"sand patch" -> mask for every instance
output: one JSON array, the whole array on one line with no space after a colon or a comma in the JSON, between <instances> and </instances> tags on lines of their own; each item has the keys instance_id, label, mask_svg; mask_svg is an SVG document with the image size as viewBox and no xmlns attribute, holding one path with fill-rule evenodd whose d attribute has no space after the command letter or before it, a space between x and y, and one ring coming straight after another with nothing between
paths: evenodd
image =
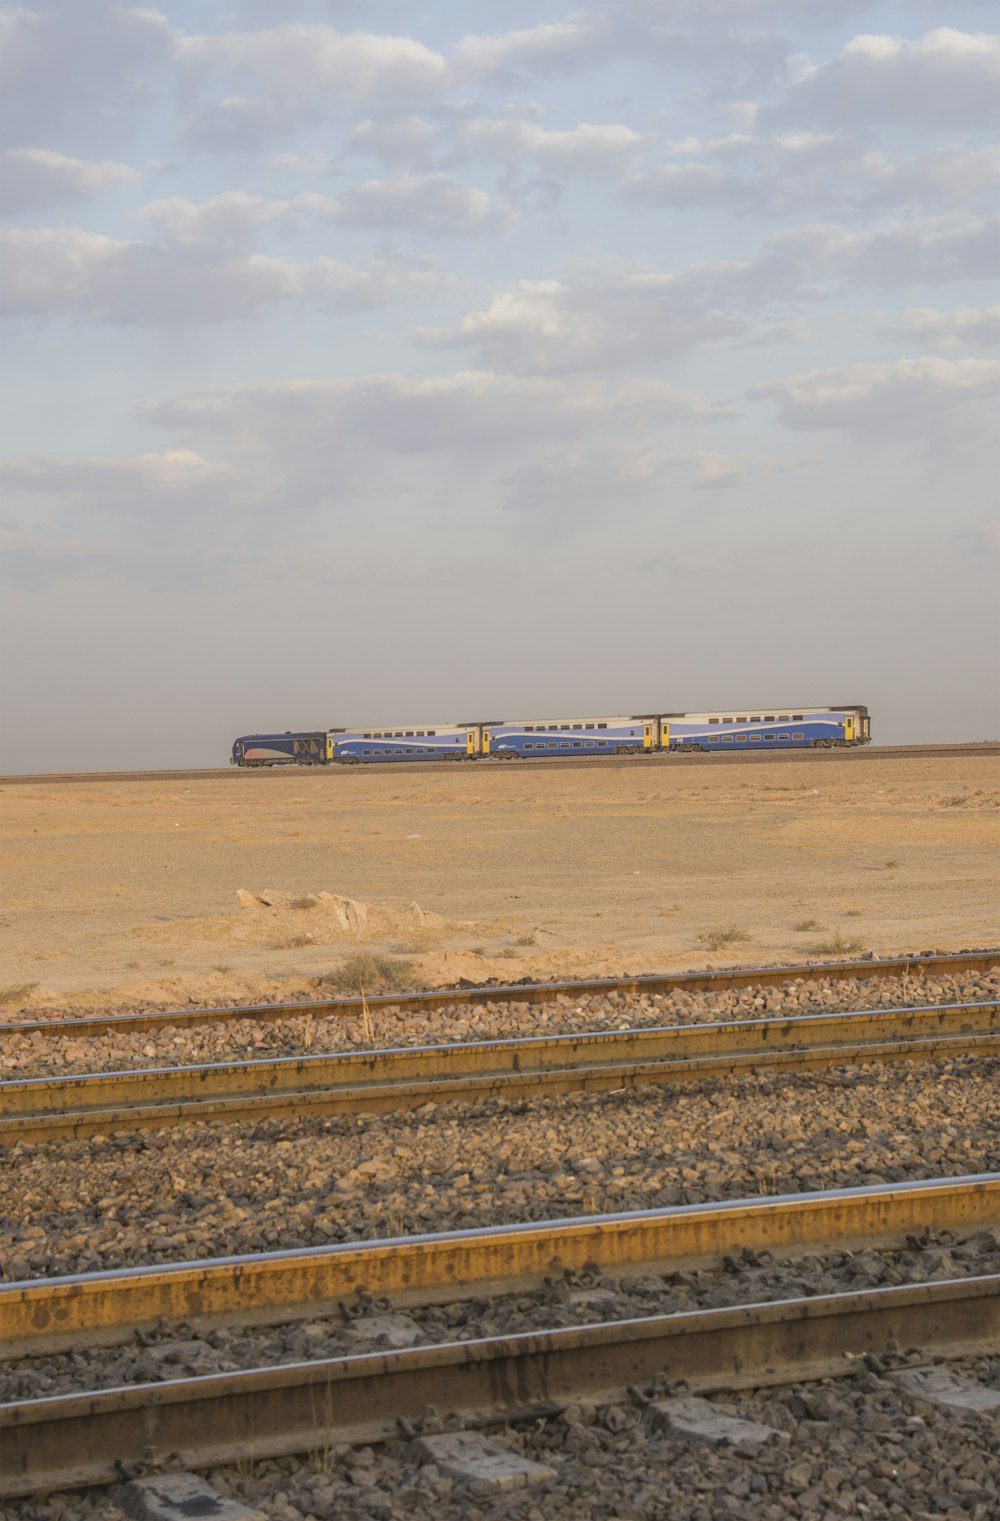
<instances>
[{"instance_id":1,"label":"sand patch","mask_svg":"<svg viewBox=\"0 0 1000 1521\"><path fill-rule=\"evenodd\" d=\"M293 894L264 889L257 893L241 887L236 894L239 907L234 914L183 919L164 924L148 923L135 926L130 935L137 941L158 946L187 945L194 941L219 945L252 946L282 950L311 946L382 945L399 942L399 949L424 950L468 933L473 926L426 910L415 900L405 904L357 899L322 891L315 893Z\"/></svg>"}]
</instances>

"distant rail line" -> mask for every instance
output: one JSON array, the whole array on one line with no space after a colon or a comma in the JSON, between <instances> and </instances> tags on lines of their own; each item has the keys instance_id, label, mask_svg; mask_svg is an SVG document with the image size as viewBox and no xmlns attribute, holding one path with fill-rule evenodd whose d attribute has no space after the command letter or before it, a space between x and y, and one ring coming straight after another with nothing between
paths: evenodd
<instances>
[{"instance_id":1,"label":"distant rail line","mask_svg":"<svg viewBox=\"0 0 1000 1521\"><path fill-rule=\"evenodd\" d=\"M497 1097L519 1099L690 1082L771 1070L801 1071L854 1062L943 1059L963 1055L1000 1056L1000 1003L985 1001L849 1013L834 1013L369 1050L0 1081L0 1146L211 1121L252 1121L287 1116L378 1113L449 1102L475 1102Z\"/></svg>"},{"instance_id":2,"label":"distant rail line","mask_svg":"<svg viewBox=\"0 0 1000 1521\"><path fill-rule=\"evenodd\" d=\"M413 992L396 992L288 1002L101 1015L62 1014L54 1018L3 1023L4 1033L58 1037L71 1031L74 1037L125 1032L144 1033L166 1028L193 1028L245 1019L269 1024L304 1015L357 1018L364 1010L395 1009L405 1013L429 1013L444 1008L483 1003L544 1004L560 997L718 992L756 987L775 987L789 982L864 981L881 977L920 978L988 971L1000 965L1000 948L951 953L923 952L893 957L673 973L507 984L473 984Z\"/></svg>"},{"instance_id":3,"label":"distant rail line","mask_svg":"<svg viewBox=\"0 0 1000 1521\"><path fill-rule=\"evenodd\" d=\"M686 766L820 764L842 761L850 763L884 759L891 760L914 758L1000 756L1000 741L865 747L823 750L763 751L759 754L655 753L637 757L597 757L531 760L525 756L518 764L516 773L530 770L624 768L650 766L672 769ZM157 781L166 784L182 781L272 776L285 773L299 779L358 773L358 769L331 765L315 766L283 765L272 767L241 767L193 768L169 770L93 771L0 775L0 786L29 784ZM464 775L468 772L450 762L411 762L366 769L398 779L400 772L422 775L429 772ZM493 765L488 758L474 762L481 769L509 774L511 765Z\"/></svg>"},{"instance_id":4,"label":"distant rail line","mask_svg":"<svg viewBox=\"0 0 1000 1521\"><path fill-rule=\"evenodd\" d=\"M865 1354L896 1346L920 1346L930 1357L1000 1351L1000 1276L984 1276L479 1339L21 1401L0 1406L1 1498L48 1489L113 1482L128 1467L168 1453L188 1467L315 1450L335 1432L338 1441L381 1441L399 1434L401 1422L417 1422L429 1404L463 1413L469 1425L556 1413L574 1398L620 1392L663 1375L703 1392L847 1374ZM984 1175L545 1222L0 1285L0 1338L12 1353L124 1339L165 1317L189 1324L313 1314L356 1292L439 1301L473 1292L494 1293L592 1263L625 1275L714 1260L740 1249L793 1253L823 1245L890 1244L930 1231L969 1235L1000 1220L1000 1174Z\"/></svg>"}]
</instances>

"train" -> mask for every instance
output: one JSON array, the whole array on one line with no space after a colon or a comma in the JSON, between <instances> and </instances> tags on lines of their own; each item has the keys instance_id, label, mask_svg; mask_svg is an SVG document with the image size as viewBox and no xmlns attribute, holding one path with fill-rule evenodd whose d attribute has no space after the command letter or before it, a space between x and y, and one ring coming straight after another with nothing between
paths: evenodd
<instances>
[{"instance_id":1,"label":"train","mask_svg":"<svg viewBox=\"0 0 1000 1521\"><path fill-rule=\"evenodd\" d=\"M345 765L445 761L544 759L555 757L583 759L597 755L645 755L682 752L739 753L742 746L748 751L855 747L871 743L871 718L866 705L851 704L828 707L786 705L771 711L667 713L571 719L512 719L405 726L332 727L324 731L244 735L234 741L230 764L246 767L285 765Z\"/></svg>"}]
</instances>

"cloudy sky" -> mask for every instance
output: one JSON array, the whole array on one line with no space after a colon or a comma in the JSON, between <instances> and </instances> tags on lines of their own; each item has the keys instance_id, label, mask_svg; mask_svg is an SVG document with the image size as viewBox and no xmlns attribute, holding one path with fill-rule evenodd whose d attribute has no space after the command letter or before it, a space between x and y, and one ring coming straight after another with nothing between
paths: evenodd
<instances>
[{"instance_id":1,"label":"cloudy sky","mask_svg":"<svg viewBox=\"0 0 1000 1521\"><path fill-rule=\"evenodd\" d=\"M614 0L602 9L566 10L555 0L283 0L179 0L159 8L93 0L36 0L0 7L0 299L4 391L0 448L0 768L10 770L221 762L237 732L355 723L866 701L882 741L1000 736L998 421L1000 414L1000 38L988 0Z\"/></svg>"}]
</instances>

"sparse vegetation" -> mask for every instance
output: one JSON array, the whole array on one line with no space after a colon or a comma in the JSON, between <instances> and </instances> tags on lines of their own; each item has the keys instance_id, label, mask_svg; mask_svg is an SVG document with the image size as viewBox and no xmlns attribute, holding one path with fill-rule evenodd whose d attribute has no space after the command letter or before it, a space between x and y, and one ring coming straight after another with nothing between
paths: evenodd
<instances>
[{"instance_id":1,"label":"sparse vegetation","mask_svg":"<svg viewBox=\"0 0 1000 1521\"><path fill-rule=\"evenodd\" d=\"M845 937L837 933L814 946L813 951L817 954L835 956L856 955L864 952L868 948L859 940Z\"/></svg>"},{"instance_id":2,"label":"sparse vegetation","mask_svg":"<svg viewBox=\"0 0 1000 1521\"><path fill-rule=\"evenodd\" d=\"M334 992L346 995L359 994L363 995L405 990L413 986L415 975L413 963L365 952L360 952L348 957L335 968L318 979L316 984Z\"/></svg>"},{"instance_id":3,"label":"sparse vegetation","mask_svg":"<svg viewBox=\"0 0 1000 1521\"><path fill-rule=\"evenodd\" d=\"M744 930L734 926L729 927L703 933L698 936L698 940L708 951L716 951L732 944L748 942L750 938L749 934Z\"/></svg>"},{"instance_id":4,"label":"sparse vegetation","mask_svg":"<svg viewBox=\"0 0 1000 1521\"><path fill-rule=\"evenodd\" d=\"M893 870L898 868L900 863L894 859L889 859L884 864L884 870Z\"/></svg>"},{"instance_id":5,"label":"sparse vegetation","mask_svg":"<svg viewBox=\"0 0 1000 1521\"><path fill-rule=\"evenodd\" d=\"M795 931L802 932L823 930L824 926L814 918L799 920L792 926Z\"/></svg>"},{"instance_id":6,"label":"sparse vegetation","mask_svg":"<svg viewBox=\"0 0 1000 1521\"><path fill-rule=\"evenodd\" d=\"M5 1005L22 1001L37 987L38 983L24 983L20 984L13 984L0 988L0 1005Z\"/></svg>"},{"instance_id":7,"label":"sparse vegetation","mask_svg":"<svg viewBox=\"0 0 1000 1521\"><path fill-rule=\"evenodd\" d=\"M317 906L319 901L317 897L311 894L307 894L290 900L288 907L297 910L305 910L313 908Z\"/></svg>"},{"instance_id":8,"label":"sparse vegetation","mask_svg":"<svg viewBox=\"0 0 1000 1521\"><path fill-rule=\"evenodd\" d=\"M271 949L292 949L305 947L316 943L314 937L307 933L300 933L279 941L271 942Z\"/></svg>"},{"instance_id":9,"label":"sparse vegetation","mask_svg":"<svg viewBox=\"0 0 1000 1521\"><path fill-rule=\"evenodd\" d=\"M537 940L535 934L531 932L526 932L516 936L515 944L519 946L532 946L537 944Z\"/></svg>"},{"instance_id":10,"label":"sparse vegetation","mask_svg":"<svg viewBox=\"0 0 1000 1521\"><path fill-rule=\"evenodd\" d=\"M479 957L484 957L486 953L486 949L485 946L480 945L470 949L470 954Z\"/></svg>"},{"instance_id":11,"label":"sparse vegetation","mask_svg":"<svg viewBox=\"0 0 1000 1521\"><path fill-rule=\"evenodd\" d=\"M862 916L863 910L858 907L852 907L845 910L845 917L854 918Z\"/></svg>"},{"instance_id":12,"label":"sparse vegetation","mask_svg":"<svg viewBox=\"0 0 1000 1521\"><path fill-rule=\"evenodd\" d=\"M229 965L224 965L220 964L215 966L213 970L220 974L226 975L232 972L233 968Z\"/></svg>"}]
</instances>

